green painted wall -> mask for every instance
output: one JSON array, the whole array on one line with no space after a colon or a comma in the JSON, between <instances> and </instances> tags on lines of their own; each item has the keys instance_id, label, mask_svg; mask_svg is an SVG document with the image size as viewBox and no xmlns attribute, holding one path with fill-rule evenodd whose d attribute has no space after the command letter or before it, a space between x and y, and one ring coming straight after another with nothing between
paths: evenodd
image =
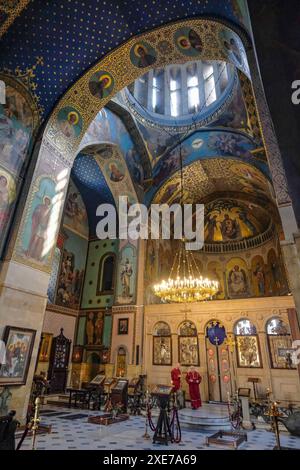
<instances>
[{"instance_id":1,"label":"green painted wall","mask_svg":"<svg viewBox=\"0 0 300 470\"><path fill-rule=\"evenodd\" d=\"M85 333L86 317L79 317L77 335L77 340L76 344L79 345L84 345L85 343Z\"/></svg>"},{"instance_id":2,"label":"green painted wall","mask_svg":"<svg viewBox=\"0 0 300 470\"><path fill-rule=\"evenodd\" d=\"M103 340L103 346L108 347L108 349L111 345L111 340L112 322L112 315L105 315L104 323Z\"/></svg>"},{"instance_id":3,"label":"green painted wall","mask_svg":"<svg viewBox=\"0 0 300 470\"><path fill-rule=\"evenodd\" d=\"M97 240L89 242L89 246L87 260L84 283L82 298L81 303L81 308L87 309L111 307L113 303L113 295L97 295L98 276L100 275L99 271L100 261L104 254L109 252L118 253L118 240Z\"/></svg>"}]
</instances>

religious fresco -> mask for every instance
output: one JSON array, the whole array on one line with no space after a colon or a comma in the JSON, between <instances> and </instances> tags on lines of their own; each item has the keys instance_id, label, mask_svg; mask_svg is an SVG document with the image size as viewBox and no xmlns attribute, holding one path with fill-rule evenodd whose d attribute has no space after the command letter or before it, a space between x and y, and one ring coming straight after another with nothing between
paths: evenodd
<instances>
[{"instance_id":1,"label":"religious fresco","mask_svg":"<svg viewBox=\"0 0 300 470\"><path fill-rule=\"evenodd\" d=\"M78 309L80 306L81 293L83 284L87 251L88 245L87 241L72 232L68 230L64 229L66 238L64 244L61 259L60 271L58 276L56 298L55 303L62 306L73 309Z\"/></svg>"},{"instance_id":2,"label":"religious fresco","mask_svg":"<svg viewBox=\"0 0 300 470\"><path fill-rule=\"evenodd\" d=\"M174 41L179 51L183 54L191 57L195 57L201 55L203 48L203 43L198 33L193 29L189 27L182 27L175 32L174 37Z\"/></svg>"},{"instance_id":3,"label":"religious fresco","mask_svg":"<svg viewBox=\"0 0 300 470\"><path fill-rule=\"evenodd\" d=\"M269 171L266 163L255 157L256 145L252 139L241 133L235 133L228 131L218 131L212 130L208 131L197 131L185 139L181 145L174 148L164 157L160 159L153 169L153 184L149 189L146 195L147 202L154 194L167 178L168 178L180 168L180 161L182 157L184 167L200 161L207 161L218 158L235 159L236 163L232 163L232 171L236 173L240 178L242 183L245 187L251 183L255 184L260 192L264 191L267 184L264 175L260 174L262 172L269 177ZM251 169L254 164L260 169L255 168ZM270 186L268 192L273 191ZM244 163L240 167L239 163Z\"/></svg>"},{"instance_id":4,"label":"religious fresco","mask_svg":"<svg viewBox=\"0 0 300 470\"><path fill-rule=\"evenodd\" d=\"M276 253L274 249L270 249L267 255L267 266L269 278L269 291L271 295L282 295L287 294L289 290L288 287L285 271L282 261Z\"/></svg>"},{"instance_id":5,"label":"religious fresco","mask_svg":"<svg viewBox=\"0 0 300 470\"><path fill-rule=\"evenodd\" d=\"M130 51L130 57L132 64L136 67L140 68L144 68L148 67L152 65L156 62L156 58L157 54L155 50L148 42L144 41L140 41L133 45Z\"/></svg>"},{"instance_id":6,"label":"religious fresco","mask_svg":"<svg viewBox=\"0 0 300 470\"><path fill-rule=\"evenodd\" d=\"M0 249L5 240L9 225L10 220L13 214L14 206L19 190L26 165L28 153L31 146L31 141L34 125L34 121L33 112L26 98L16 89L8 84L6 84L6 104L0 104Z\"/></svg>"},{"instance_id":7,"label":"religious fresco","mask_svg":"<svg viewBox=\"0 0 300 470\"><path fill-rule=\"evenodd\" d=\"M252 336L250 335L240 336L236 335L237 353L237 357L238 367L247 367L251 368L255 367L257 368L262 367L260 357L260 353L258 339L256 335Z\"/></svg>"},{"instance_id":8,"label":"religious fresco","mask_svg":"<svg viewBox=\"0 0 300 470\"><path fill-rule=\"evenodd\" d=\"M238 85L237 89L231 102L221 115L221 116L208 125L211 127L222 127L231 128L244 131L249 133L248 121L247 112L245 104L240 85Z\"/></svg>"},{"instance_id":9,"label":"religious fresco","mask_svg":"<svg viewBox=\"0 0 300 470\"><path fill-rule=\"evenodd\" d=\"M96 312L92 311L86 314L85 339L85 345L90 346L102 346L102 340L104 325L104 313L100 311Z\"/></svg>"},{"instance_id":10,"label":"religious fresco","mask_svg":"<svg viewBox=\"0 0 300 470\"><path fill-rule=\"evenodd\" d=\"M178 355L180 364L186 366L192 366L190 365L199 366L199 353L198 342L197 331L196 327L193 322L187 320L181 324L179 328L178 345Z\"/></svg>"},{"instance_id":11,"label":"religious fresco","mask_svg":"<svg viewBox=\"0 0 300 470\"><path fill-rule=\"evenodd\" d=\"M136 149L130 134L120 118L112 112L106 108L103 108L98 114L95 119L90 125L82 141L82 148L96 143L110 143L118 145L119 148L126 162L127 166L135 184L141 186L144 179L144 172L140 157ZM111 146L102 145L98 153L103 160L111 159L113 155L113 150Z\"/></svg>"},{"instance_id":12,"label":"religious fresco","mask_svg":"<svg viewBox=\"0 0 300 470\"><path fill-rule=\"evenodd\" d=\"M125 176L125 168L121 161L117 160L111 160L110 162L105 165L104 170L105 175L109 178L111 182L116 183L117 183L123 180Z\"/></svg>"},{"instance_id":13,"label":"religious fresco","mask_svg":"<svg viewBox=\"0 0 300 470\"><path fill-rule=\"evenodd\" d=\"M232 31L227 28L223 30L221 30L219 34L219 40L224 53L225 53L230 61L238 68L245 73L245 75L250 79L250 73L246 53L242 42L238 35Z\"/></svg>"},{"instance_id":14,"label":"religious fresco","mask_svg":"<svg viewBox=\"0 0 300 470\"><path fill-rule=\"evenodd\" d=\"M270 217L264 210L256 206L248 205L239 201L227 199L229 200L217 200L210 204L205 204L205 240L207 243L233 241L255 236L265 231L268 227L270 223Z\"/></svg>"},{"instance_id":15,"label":"religious fresco","mask_svg":"<svg viewBox=\"0 0 300 470\"><path fill-rule=\"evenodd\" d=\"M69 171L61 160L49 149L45 145L44 150L44 158L37 162L29 195L27 199L13 255L13 258L21 262L49 273L51 272L51 259L56 243L56 239L60 222L60 217L63 207L64 197L67 190L69 175ZM55 161L55 165L53 169L53 161Z\"/></svg>"},{"instance_id":16,"label":"religious fresco","mask_svg":"<svg viewBox=\"0 0 300 470\"><path fill-rule=\"evenodd\" d=\"M258 296L262 296L266 295L267 291L266 278L266 268L262 256L258 255L256 255L256 256L252 258L251 263L252 285L252 291L254 295Z\"/></svg>"},{"instance_id":17,"label":"religious fresco","mask_svg":"<svg viewBox=\"0 0 300 470\"><path fill-rule=\"evenodd\" d=\"M6 105L0 105L0 163L17 176L21 171L25 161L30 144L30 141L33 130L33 114L25 98L20 92L8 85L6 87Z\"/></svg>"},{"instance_id":18,"label":"religious fresco","mask_svg":"<svg viewBox=\"0 0 300 470\"><path fill-rule=\"evenodd\" d=\"M171 336L153 336L153 365L161 365L159 366L166 365L172 365L172 340Z\"/></svg>"},{"instance_id":19,"label":"religious fresco","mask_svg":"<svg viewBox=\"0 0 300 470\"><path fill-rule=\"evenodd\" d=\"M90 79L89 84L89 88L92 95L97 98L102 99L108 97L112 93L114 86L114 80L111 74L106 71L100 70L95 72Z\"/></svg>"},{"instance_id":20,"label":"religious fresco","mask_svg":"<svg viewBox=\"0 0 300 470\"><path fill-rule=\"evenodd\" d=\"M183 168L184 194L184 202L202 202L211 194L216 192L231 193L234 191L237 195L241 191L247 194L254 204L250 204L250 207L261 206L267 211L274 214L274 205L270 202L274 200L274 190L270 182L261 171L251 165L242 163L233 159L215 158L197 161L188 166ZM180 201L180 192L176 189L180 187L180 171L177 171L174 175L168 178L162 186L158 189L152 186L145 194L145 200L146 204L155 203L160 203L161 199L171 202L176 202Z\"/></svg>"},{"instance_id":21,"label":"religious fresco","mask_svg":"<svg viewBox=\"0 0 300 470\"><path fill-rule=\"evenodd\" d=\"M74 139L80 135L82 129L83 123L81 115L76 109L70 106L66 106L60 110L57 116L57 121L59 129L63 133L65 137Z\"/></svg>"},{"instance_id":22,"label":"religious fresco","mask_svg":"<svg viewBox=\"0 0 300 470\"><path fill-rule=\"evenodd\" d=\"M5 230L8 225L10 217L13 204L16 198L16 180L14 176L7 171L0 165L0 235L1 233L0 242L1 245L1 241L4 237Z\"/></svg>"},{"instance_id":23,"label":"religious fresco","mask_svg":"<svg viewBox=\"0 0 300 470\"><path fill-rule=\"evenodd\" d=\"M180 141L180 133L168 133L165 129L161 128L158 129L145 126L137 120L136 122L139 129L141 133L150 158L151 165L154 166L162 156L166 154L176 143Z\"/></svg>"},{"instance_id":24,"label":"religious fresco","mask_svg":"<svg viewBox=\"0 0 300 470\"><path fill-rule=\"evenodd\" d=\"M80 193L76 187L72 179L70 179L66 201L64 210L63 225L65 227L83 237L88 238L89 234L89 230L88 219L86 209L82 197Z\"/></svg>"},{"instance_id":25,"label":"religious fresco","mask_svg":"<svg viewBox=\"0 0 300 470\"><path fill-rule=\"evenodd\" d=\"M250 290L248 273L247 264L243 259L239 258L233 258L226 264L226 273L228 294L229 298L237 298L248 297L250 294Z\"/></svg>"},{"instance_id":26,"label":"religious fresco","mask_svg":"<svg viewBox=\"0 0 300 470\"><path fill-rule=\"evenodd\" d=\"M248 31L251 31L251 27L250 20L247 8L246 0L231 0L230 4L231 2L232 11L236 19L248 29Z\"/></svg>"},{"instance_id":27,"label":"religious fresco","mask_svg":"<svg viewBox=\"0 0 300 470\"><path fill-rule=\"evenodd\" d=\"M214 298L218 300L223 299L225 298L225 294L224 277L222 267L220 263L215 261L212 261L208 263L207 268L207 277L214 280L217 280L219 284L219 288L217 293L215 294Z\"/></svg>"},{"instance_id":28,"label":"religious fresco","mask_svg":"<svg viewBox=\"0 0 300 470\"><path fill-rule=\"evenodd\" d=\"M52 178L46 177L39 178L39 183L36 192L32 194L32 202L28 212L27 218L21 240L23 255L27 260L42 263L46 262L46 259L49 255L49 250L46 249L47 243L48 233L51 229L51 215L53 212L53 200L56 194L56 183Z\"/></svg>"},{"instance_id":29,"label":"religious fresco","mask_svg":"<svg viewBox=\"0 0 300 470\"><path fill-rule=\"evenodd\" d=\"M116 300L117 304L129 304L134 303L135 299L136 291L136 280L137 254L136 247L129 243L125 239L124 244L120 243L120 247L118 265L117 283L116 294Z\"/></svg>"}]
</instances>

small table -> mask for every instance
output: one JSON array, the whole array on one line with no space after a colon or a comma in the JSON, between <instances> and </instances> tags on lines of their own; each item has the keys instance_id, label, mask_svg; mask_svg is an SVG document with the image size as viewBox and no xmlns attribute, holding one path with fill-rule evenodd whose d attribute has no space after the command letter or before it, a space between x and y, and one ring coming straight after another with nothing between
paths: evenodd
<instances>
[{"instance_id":1,"label":"small table","mask_svg":"<svg viewBox=\"0 0 300 470\"><path fill-rule=\"evenodd\" d=\"M69 392L69 408L71 408L73 399L74 401L74 407L77 408L77 403L78 401L82 402L87 405L88 410L90 406L91 395L91 391L83 389L69 388L67 388L67 392Z\"/></svg>"}]
</instances>

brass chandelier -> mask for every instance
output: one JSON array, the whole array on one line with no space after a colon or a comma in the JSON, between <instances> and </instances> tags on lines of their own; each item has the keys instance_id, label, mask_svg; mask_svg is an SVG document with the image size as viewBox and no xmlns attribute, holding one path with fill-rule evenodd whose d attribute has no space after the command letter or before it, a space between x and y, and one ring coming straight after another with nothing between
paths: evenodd
<instances>
[{"instance_id":1,"label":"brass chandelier","mask_svg":"<svg viewBox=\"0 0 300 470\"><path fill-rule=\"evenodd\" d=\"M169 277L167 281L164 280L153 286L154 293L164 302L189 303L202 301L210 299L218 292L219 286L218 281L202 277L192 251L185 249L185 240L181 240L181 247L176 253Z\"/></svg>"},{"instance_id":2,"label":"brass chandelier","mask_svg":"<svg viewBox=\"0 0 300 470\"><path fill-rule=\"evenodd\" d=\"M202 276L192 251L186 248L186 240L182 238L179 249L175 254L174 261L167 281L163 280L159 283L153 286L153 290L156 296L160 298L164 302L189 303L202 301L210 299L219 291L219 282L216 280L211 280ZM181 194L181 206L183 206L183 162L181 148L180 144ZM182 234L185 233L182 226Z\"/></svg>"}]
</instances>

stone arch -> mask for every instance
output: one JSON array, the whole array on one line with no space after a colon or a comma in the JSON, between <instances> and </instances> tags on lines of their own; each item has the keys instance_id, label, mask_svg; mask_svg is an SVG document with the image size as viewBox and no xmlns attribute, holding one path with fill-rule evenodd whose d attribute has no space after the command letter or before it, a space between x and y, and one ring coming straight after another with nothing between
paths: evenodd
<instances>
[{"instance_id":1,"label":"stone arch","mask_svg":"<svg viewBox=\"0 0 300 470\"><path fill-rule=\"evenodd\" d=\"M72 86L68 90L59 102L49 119L45 129L29 192L21 218L17 243L13 249L12 258L19 263L30 265L49 274L51 270L51 261L53 254L56 236L53 238L53 246L49 248L49 263L28 263L22 254L22 245L21 241L25 222L31 209L30 196L36 178L47 165L49 172L57 180L63 171L67 172L66 176L65 187L58 180L57 183L65 193L72 165L85 132L90 124L97 114L115 94L144 73L154 67L162 67L171 62L178 63L188 62L190 57L177 41L178 32L192 29L198 38L198 45L201 50L199 58L209 60L220 60L231 63L249 77L245 48L241 39L237 33L217 20L201 19L186 20L162 26L156 29L131 39L107 55L89 70ZM153 60L150 65L134 63L133 56L137 52L136 47L141 43L152 53ZM224 43L227 36L233 38L239 48L241 62L237 61L232 51L225 48ZM57 217L56 226L51 229L56 235L63 207L63 197L57 210ZM170 53L166 55L162 46L160 37L169 38L167 42Z\"/></svg>"}]
</instances>

